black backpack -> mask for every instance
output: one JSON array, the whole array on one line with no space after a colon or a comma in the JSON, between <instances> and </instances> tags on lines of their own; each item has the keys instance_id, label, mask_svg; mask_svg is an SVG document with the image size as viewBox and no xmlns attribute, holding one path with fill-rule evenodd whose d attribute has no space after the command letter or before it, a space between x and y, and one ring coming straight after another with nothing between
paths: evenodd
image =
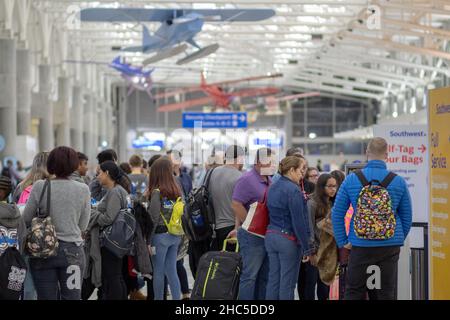
<instances>
[{"instance_id":1,"label":"black backpack","mask_svg":"<svg viewBox=\"0 0 450 320\"><path fill-rule=\"evenodd\" d=\"M190 192L186 200L184 212L182 219L182 223L183 229L188 239L195 242L204 240L210 238L213 233L213 224L215 220L214 211L210 202L208 187L211 176L214 169L207 172L203 183L200 187L195 189Z\"/></svg>"},{"instance_id":2,"label":"black backpack","mask_svg":"<svg viewBox=\"0 0 450 320\"><path fill-rule=\"evenodd\" d=\"M119 258L123 258L126 254L131 254L134 248L136 227L136 219L134 215L134 209L126 206L120 210L112 224L104 228L101 234L102 244L107 249L112 253Z\"/></svg>"},{"instance_id":3,"label":"black backpack","mask_svg":"<svg viewBox=\"0 0 450 320\"><path fill-rule=\"evenodd\" d=\"M19 300L20 297L23 290L24 283L27 270L26 264L19 251L14 247L10 246L6 248L6 249L0 257L0 300Z\"/></svg>"}]
</instances>

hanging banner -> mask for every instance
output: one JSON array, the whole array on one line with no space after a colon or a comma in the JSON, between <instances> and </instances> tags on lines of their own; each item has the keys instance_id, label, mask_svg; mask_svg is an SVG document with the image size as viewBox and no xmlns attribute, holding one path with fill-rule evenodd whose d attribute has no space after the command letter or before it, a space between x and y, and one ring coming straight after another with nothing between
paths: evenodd
<instances>
[{"instance_id":1,"label":"hanging banner","mask_svg":"<svg viewBox=\"0 0 450 320\"><path fill-rule=\"evenodd\" d=\"M429 236L430 240L430 287L431 299L450 299L450 222L449 218L450 210L450 101L450 87L446 87L429 91L428 104L429 131L430 175L430 198L429 202L430 206L430 232Z\"/></svg>"},{"instance_id":2,"label":"hanging banner","mask_svg":"<svg viewBox=\"0 0 450 320\"><path fill-rule=\"evenodd\" d=\"M428 222L428 204L424 196L427 192L428 176L427 178L428 137L426 125L410 125L406 126L398 125L378 125L374 127L374 136L384 138L388 143L388 153L387 168L405 179L411 196L413 213L413 222Z\"/></svg>"}]
</instances>

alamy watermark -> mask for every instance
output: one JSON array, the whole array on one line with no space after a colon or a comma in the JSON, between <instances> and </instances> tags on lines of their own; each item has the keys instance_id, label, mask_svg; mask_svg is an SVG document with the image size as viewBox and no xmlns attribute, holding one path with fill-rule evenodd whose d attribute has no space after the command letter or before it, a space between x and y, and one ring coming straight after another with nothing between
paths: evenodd
<instances>
[{"instance_id":1,"label":"alamy watermark","mask_svg":"<svg viewBox=\"0 0 450 320\"><path fill-rule=\"evenodd\" d=\"M81 269L79 265L71 265L67 267L66 273L71 276L69 276L66 281L66 285L69 290L81 290Z\"/></svg>"},{"instance_id":2,"label":"alamy watermark","mask_svg":"<svg viewBox=\"0 0 450 320\"><path fill-rule=\"evenodd\" d=\"M369 290L380 290L381 288L381 270L379 266L377 265L371 265L367 268L366 273L371 276L369 276L366 281L366 285Z\"/></svg>"},{"instance_id":3,"label":"alamy watermark","mask_svg":"<svg viewBox=\"0 0 450 320\"><path fill-rule=\"evenodd\" d=\"M176 150L180 152L182 156L182 160L185 165L202 165L206 163L209 157L220 154L224 157L224 154L228 146L235 145L241 147L247 151L244 157L239 160L251 165L255 163L257 150L264 148L266 149L259 152L260 159L260 163L270 171L274 171L273 167L277 167L280 160L284 158L283 143L283 139L284 131L276 129L269 129L252 131L241 129L226 129L225 132L214 129L204 129L200 121L195 123L194 130L182 129L176 129L170 134L173 141L167 148L172 150ZM267 151L267 148L271 149L270 156Z\"/></svg>"},{"instance_id":4,"label":"alamy watermark","mask_svg":"<svg viewBox=\"0 0 450 320\"><path fill-rule=\"evenodd\" d=\"M381 24L382 10L380 6L376 5L369 5L367 8L369 15L367 18L366 23L366 27L370 30L380 30L381 28Z\"/></svg>"}]
</instances>

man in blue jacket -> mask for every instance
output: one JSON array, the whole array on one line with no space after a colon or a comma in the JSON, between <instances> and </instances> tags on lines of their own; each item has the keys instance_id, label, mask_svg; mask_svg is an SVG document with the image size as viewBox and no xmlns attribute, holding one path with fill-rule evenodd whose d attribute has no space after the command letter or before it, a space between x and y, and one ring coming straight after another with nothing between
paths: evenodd
<instances>
[{"instance_id":1,"label":"man in blue jacket","mask_svg":"<svg viewBox=\"0 0 450 320\"><path fill-rule=\"evenodd\" d=\"M387 190L391 199L392 209L395 215L396 224L393 236L387 239L379 240L364 239L355 234L354 222L357 211L357 201L363 186L356 174L350 174L345 180L339 190L332 212L332 220L336 241L339 248L351 248L351 253L348 268L345 293L345 300L363 300L368 292L370 299L397 300L397 284L398 264L400 249L410 230L412 222L412 210L410 196L407 185L402 177L396 176L388 185ZM386 164L388 154L387 149L387 142L382 138L374 138L369 143L366 153L368 162L362 172L367 181L383 181L389 173ZM355 210L351 221L349 235L346 234L344 218L351 203Z\"/></svg>"}]
</instances>

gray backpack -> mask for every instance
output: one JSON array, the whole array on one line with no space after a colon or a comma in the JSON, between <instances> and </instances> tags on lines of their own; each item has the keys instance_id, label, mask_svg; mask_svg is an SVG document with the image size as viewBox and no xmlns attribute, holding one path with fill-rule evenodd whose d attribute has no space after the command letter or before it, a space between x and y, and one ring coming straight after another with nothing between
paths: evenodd
<instances>
[{"instance_id":1,"label":"gray backpack","mask_svg":"<svg viewBox=\"0 0 450 320\"><path fill-rule=\"evenodd\" d=\"M117 216L112 224L104 228L101 235L102 241L102 245L110 251L119 258L121 258L130 253L134 247L134 243L136 230L136 220L134 214L134 210L131 208L125 208L120 210Z\"/></svg>"}]
</instances>

